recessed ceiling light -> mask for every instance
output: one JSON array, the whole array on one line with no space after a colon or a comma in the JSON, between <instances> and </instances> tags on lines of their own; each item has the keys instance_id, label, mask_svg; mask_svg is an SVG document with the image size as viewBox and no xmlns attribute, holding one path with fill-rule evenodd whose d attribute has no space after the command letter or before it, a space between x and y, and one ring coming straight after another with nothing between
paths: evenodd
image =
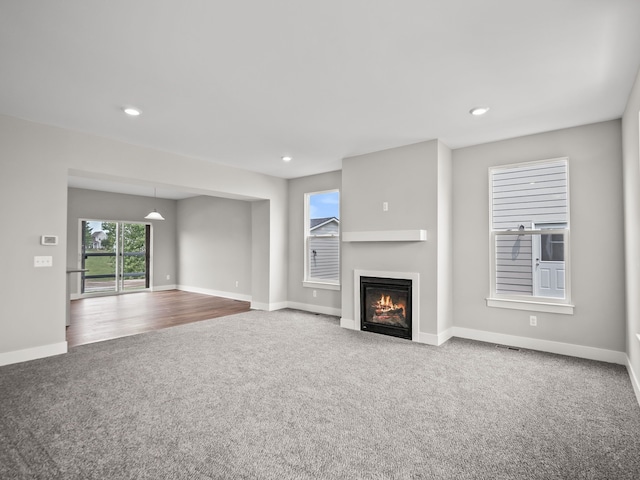
<instances>
[{"instance_id":1,"label":"recessed ceiling light","mask_svg":"<svg viewBox=\"0 0 640 480\"><path fill-rule=\"evenodd\" d=\"M142 112L138 109L133 107L124 107L123 110L125 113L131 116L139 116L141 113Z\"/></svg>"},{"instance_id":2,"label":"recessed ceiling light","mask_svg":"<svg viewBox=\"0 0 640 480\"><path fill-rule=\"evenodd\" d=\"M487 107L474 107L468 112L472 115L476 116L480 116L486 114L489 110L491 108Z\"/></svg>"},{"instance_id":3,"label":"recessed ceiling light","mask_svg":"<svg viewBox=\"0 0 640 480\"><path fill-rule=\"evenodd\" d=\"M292 157L290 156L283 156L282 159L284 162L290 162L292 159Z\"/></svg>"}]
</instances>

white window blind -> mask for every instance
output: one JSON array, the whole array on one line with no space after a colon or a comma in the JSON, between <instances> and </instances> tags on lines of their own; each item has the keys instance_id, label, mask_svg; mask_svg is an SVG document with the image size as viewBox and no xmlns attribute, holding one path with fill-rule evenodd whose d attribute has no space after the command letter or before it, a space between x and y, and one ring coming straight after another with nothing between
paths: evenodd
<instances>
[{"instance_id":1,"label":"white window blind","mask_svg":"<svg viewBox=\"0 0 640 480\"><path fill-rule=\"evenodd\" d=\"M556 301L567 301L569 297L568 286L569 192L568 159L562 158L551 160L492 168L490 172L492 263L492 296L511 296L529 298L539 297L550 298Z\"/></svg>"}]
</instances>

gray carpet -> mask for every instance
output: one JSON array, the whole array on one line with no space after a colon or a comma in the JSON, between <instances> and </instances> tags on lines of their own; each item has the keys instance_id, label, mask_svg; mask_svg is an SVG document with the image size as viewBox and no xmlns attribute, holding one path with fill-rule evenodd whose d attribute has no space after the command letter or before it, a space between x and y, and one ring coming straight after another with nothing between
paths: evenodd
<instances>
[{"instance_id":1,"label":"gray carpet","mask_svg":"<svg viewBox=\"0 0 640 480\"><path fill-rule=\"evenodd\" d=\"M640 412L625 367L537 352L504 350L485 343L454 339L437 348L390 337L340 329L337 318L287 310L268 313L256 311L75 348L69 354L0 368L0 479L548 479L640 479Z\"/></svg>"}]
</instances>

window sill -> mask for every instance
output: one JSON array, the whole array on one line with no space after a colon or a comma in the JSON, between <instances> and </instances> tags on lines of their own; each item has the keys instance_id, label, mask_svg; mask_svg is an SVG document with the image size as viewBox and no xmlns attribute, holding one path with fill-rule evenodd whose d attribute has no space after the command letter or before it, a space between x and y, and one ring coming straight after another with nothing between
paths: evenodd
<instances>
[{"instance_id":1,"label":"window sill","mask_svg":"<svg viewBox=\"0 0 640 480\"><path fill-rule=\"evenodd\" d=\"M532 301L509 299L486 298L486 302L488 307L502 308L520 310L571 315L573 315L575 306L571 304L558 303L538 301Z\"/></svg>"},{"instance_id":2,"label":"window sill","mask_svg":"<svg viewBox=\"0 0 640 480\"><path fill-rule=\"evenodd\" d=\"M333 290L337 291L341 290L341 285L334 283L328 283L313 281L303 281L303 287L320 289Z\"/></svg>"}]
</instances>

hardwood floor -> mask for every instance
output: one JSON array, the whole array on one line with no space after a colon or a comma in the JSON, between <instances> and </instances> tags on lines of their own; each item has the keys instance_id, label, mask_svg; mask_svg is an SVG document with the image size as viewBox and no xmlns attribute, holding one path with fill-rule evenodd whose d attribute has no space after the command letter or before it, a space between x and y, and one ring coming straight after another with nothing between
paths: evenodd
<instances>
[{"instance_id":1,"label":"hardwood floor","mask_svg":"<svg viewBox=\"0 0 640 480\"><path fill-rule=\"evenodd\" d=\"M188 323L250 311L250 302L229 299L175 290L156 292L143 292L120 295L79 299L71 301L71 324L67 329L66 336L69 347L131 335Z\"/></svg>"}]
</instances>

